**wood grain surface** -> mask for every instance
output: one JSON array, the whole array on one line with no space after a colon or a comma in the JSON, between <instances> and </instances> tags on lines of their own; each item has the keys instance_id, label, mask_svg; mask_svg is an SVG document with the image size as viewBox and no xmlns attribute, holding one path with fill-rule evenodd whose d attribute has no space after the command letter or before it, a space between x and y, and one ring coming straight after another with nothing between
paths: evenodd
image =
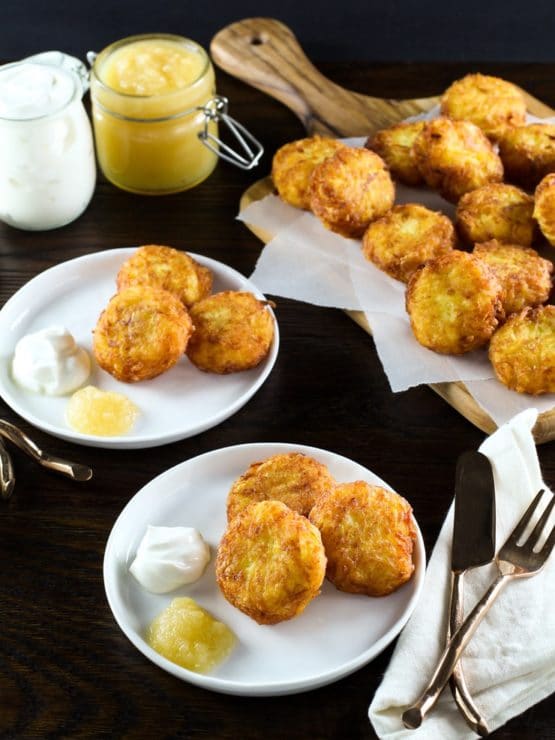
<instances>
[{"instance_id":1,"label":"wood grain surface","mask_svg":"<svg viewBox=\"0 0 555 740\"><path fill-rule=\"evenodd\" d=\"M0 401L0 414L23 428L49 451L93 466L94 479L79 485L41 469L12 447L17 480L13 498L0 504L0 618L0 738L14 740L41 738L173 738L221 740L331 740L376 738L367 718L368 705L388 665L392 645L366 667L332 685L301 695L278 698L242 698L211 693L182 682L151 664L128 642L113 619L103 591L102 562L106 540L117 516L130 498L152 478L177 463L213 449L244 442L279 441L313 445L345 455L375 471L412 503L430 553L452 498L456 457L463 451L479 446L485 435L423 386L396 395L390 392L374 349L366 334L342 312L280 298L276 309L281 331L280 357L268 381L238 414L194 438L146 451L108 451L69 444L32 429ZM270 157L278 146L303 134L302 122L279 102L219 72L217 89L231 99L230 113L247 125L267 149L258 176L222 164L206 182L187 193L150 199L121 192L100 178L92 202L82 218L62 229L43 233L20 232L0 224L0 305L37 273L64 260L101 250L150 243L168 244L221 260L249 276L260 251L260 241L235 219L241 194L270 167ZM377 97L411 98L433 96L469 69L466 65L321 65L322 71L338 85ZM547 699L492 734L495 740L553 740L554 701ZM551 65L475 65L480 69L512 79L555 106L555 64ZM545 480L555 482L555 448L549 443L538 448Z\"/></svg>"}]
</instances>

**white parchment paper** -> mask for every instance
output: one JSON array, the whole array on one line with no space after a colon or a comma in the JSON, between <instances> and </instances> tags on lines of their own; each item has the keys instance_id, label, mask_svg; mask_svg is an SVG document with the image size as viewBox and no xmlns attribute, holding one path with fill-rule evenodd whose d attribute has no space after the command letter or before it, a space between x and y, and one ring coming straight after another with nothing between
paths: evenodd
<instances>
[{"instance_id":1,"label":"white parchment paper","mask_svg":"<svg viewBox=\"0 0 555 740\"><path fill-rule=\"evenodd\" d=\"M316 305L364 312L370 326L377 351L392 390L396 392L421 384L451 381L463 381L476 402L488 413L499 427L524 408L535 407L540 413L555 408L555 394L536 397L510 391L496 379L485 349L460 356L440 355L424 348L414 338L405 309L405 285L389 277L364 258L359 241L345 238L327 230L313 214L298 210L284 203L276 195L269 195L264 199L251 204L238 215L239 220L273 234L274 238L263 248L251 279L263 293L304 301ZM396 204L416 202L454 218L455 207L430 190L396 184ZM361 146L365 138L346 139L348 145ZM438 115L436 108L424 117Z\"/></svg>"}]
</instances>

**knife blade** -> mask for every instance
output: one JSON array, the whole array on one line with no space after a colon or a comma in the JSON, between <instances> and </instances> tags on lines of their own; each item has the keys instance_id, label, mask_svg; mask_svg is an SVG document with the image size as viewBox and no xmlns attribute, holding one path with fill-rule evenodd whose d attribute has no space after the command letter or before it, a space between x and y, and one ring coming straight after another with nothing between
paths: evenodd
<instances>
[{"instance_id":1,"label":"knife blade","mask_svg":"<svg viewBox=\"0 0 555 740\"><path fill-rule=\"evenodd\" d=\"M493 473L489 458L477 451L467 451L460 456L457 463L455 486L455 505L451 565L452 571L460 573L469 569L483 565L491 561L495 555L495 495Z\"/></svg>"},{"instance_id":2,"label":"knife blade","mask_svg":"<svg viewBox=\"0 0 555 740\"><path fill-rule=\"evenodd\" d=\"M468 570L491 562L495 556L495 488L492 468L489 459L479 451L469 451L462 454L457 461L455 481L455 502L451 564L452 572L447 639L457 630L463 620L463 574ZM454 699L468 725L479 735L485 737L490 733L485 721L476 707L466 685L461 663L459 662L452 675L450 684Z\"/></svg>"}]
</instances>

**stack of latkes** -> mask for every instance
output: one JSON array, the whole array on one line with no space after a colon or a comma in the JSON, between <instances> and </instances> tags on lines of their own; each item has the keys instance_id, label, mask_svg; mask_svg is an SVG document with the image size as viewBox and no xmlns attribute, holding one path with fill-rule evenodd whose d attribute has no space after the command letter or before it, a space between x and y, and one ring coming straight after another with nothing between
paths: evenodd
<instances>
[{"instance_id":1,"label":"stack of latkes","mask_svg":"<svg viewBox=\"0 0 555 740\"><path fill-rule=\"evenodd\" d=\"M364 256L388 275L407 284L406 305L414 335L421 344L437 353L460 354L489 346L489 356L498 379L514 391L536 394L555 392L555 307L545 305L551 296L553 264L534 250L555 246L555 125L544 123L526 124L526 102L520 89L503 79L472 73L452 84L441 98L440 116L431 120L398 123L369 137L363 148L351 149L336 141L318 136L284 145L274 156L272 178L281 198L294 206L310 210L331 230L350 238L361 238ZM395 181L413 187L430 187L456 206L455 224L447 216L417 203L394 205Z\"/></svg>"},{"instance_id":2,"label":"stack of latkes","mask_svg":"<svg viewBox=\"0 0 555 740\"><path fill-rule=\"evenodd\" d=\"M416 533L410 505L397 493L360 481L338 485L325 465L313 458L297 452L275 455L261 462L253 463L233 485L227 499L228 526L219 545L216 563L216 577L222 593L230 603L261 624L273 624L298 616L319 592L325 575L340 591L377 596L391 594L410 578L414 569L412 556Z\"/></svg>"},{"instance_id":3,"label":"stack of latkes","mask_svg":"<svg viewBox=\"0 0 555 740\"><path fill-rule=\"evenodd\" d=\"M94 333L93 350L99 366L121 381L132 382L153 378L174 366L185 353L191 362L201 370L221 374L247 370L259 364L269 352L274 332L273 318L266 302L258 300L251 292L225 291L211 295L213 274L186 253L167 246L147 245L139 248L122 266L117 276L117 292L99 318Z\"/></svg>"}]
</instances>

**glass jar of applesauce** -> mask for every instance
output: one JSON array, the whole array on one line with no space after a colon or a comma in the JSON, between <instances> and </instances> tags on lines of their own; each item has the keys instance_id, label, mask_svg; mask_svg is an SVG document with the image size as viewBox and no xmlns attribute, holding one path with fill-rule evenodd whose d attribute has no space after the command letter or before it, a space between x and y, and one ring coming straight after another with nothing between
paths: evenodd
<instances>
[{"instance_id":1,"label":"glass jar of applesauce","mask_svg":"<svg viewBox=\"0 0 555 740\"><path fill-rule=\"evenodd\" d=\"M98 162L107 179L122 189L141 194L165 194L189 189L208 177L216 165L218 157L217 146L206 146L203 136L217 142L218 129L217 116L207 117L206 107L215 96L215 77L213 67L205 50L196 43L180 36L165 34L147 34L129 37L113 43L94 57L91 73L91 90L92 112Z\"/></svg>"},{"instance_id":2,"label":"glass jar of applesauce","mask_svg":"<svg viewBox=\"0 0 555 740\"><path fill-rule=\"evenodd\" d=\"M63 226L80 216L90 202L95 187L96 171L91 126L82 102L83 86L77 74L56 63L39 62L39 56L0 67L0 220L14 227L26 230L48 230ZM60 53L53 52L40 57L53 56L65 57Z\"/></svg>"}]
</instances>

